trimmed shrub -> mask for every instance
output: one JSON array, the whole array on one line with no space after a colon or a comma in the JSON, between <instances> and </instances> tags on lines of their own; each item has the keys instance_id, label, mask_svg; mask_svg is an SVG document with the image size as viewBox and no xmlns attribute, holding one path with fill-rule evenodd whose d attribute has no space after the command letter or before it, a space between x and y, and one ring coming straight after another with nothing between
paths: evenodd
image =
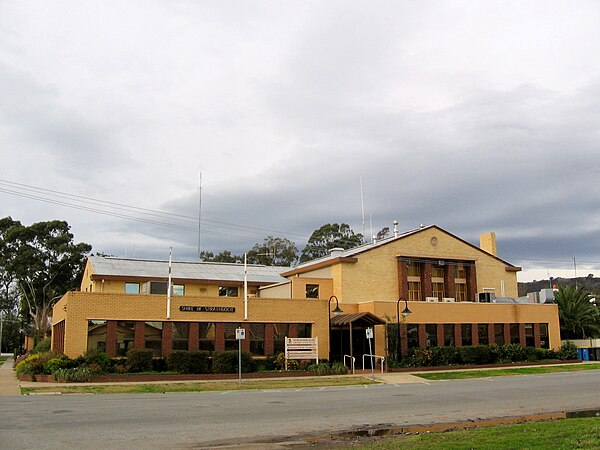
<instances>
[{"instance_id":1,"label":"trimmed shrub","mask_svg":"<svg viewBox=\"0 0 600 450\"><path fill-rule=\"evenodd\" d=\"M558 359L558 357L555 351L547 349L541 348L536 348L535 350L536 356L538 360L553 360Z\"/></svg>"},{"instance_id":2,"label":"trimmed shrub","mask_svg":"<svg viewBox=\"0 0 600 450\"><path fill-rule=\"evenodd\" d=\"M212 365L213 373L238 373L238 351L234 350L229 351L219 352L213 354L213 363ZM254 365L251 353L246 352L242 352L241 356L242 362L242 372L245 373L252 372Z\"/></svg>"},{"instance_id":3,"label":"trimmed shrub","mask_svg":"<svg viewBox=\"0 0 600 450\"><path fill-rule=\"evenodd\" d=\"M139 349L130 349L126 354L126 363L129 372L146 372L152 370L152 363L153 355L151 350Z\"/></svg>"},{"instance_id":4,"label":"trimmed shrub","mask_svg":"<svg viewBox=\"0 0 600 450\"><path fill-rule=\"evenodd\" d=\"M33 347L32 353L43 353L50 352L51 346L51 341L50 337L46 337L38 342L34 348Z\"/></svg>"},{"instance_id":5,"label":"trimmed shrub","mask_svg":"<svg viewBox=\"0 0 600 450\"><path fill-rule=\"evenodd\" d=\"M87 382L91 380L92 375L92 371L87 367L78 367L80 368L62 369L58 369L54 374L55 379L60 382Z\"/></svg>"},{"instance_id":6,"label":"trimmed shrub","mask_svg":"<svg viewBox=\"0 0 600 450\"><path fill-rule=\"evenodd\" d=\"M166 359L166 365L169 370L181 373L192 374L198 374L209 373L209 357L210 353L206 351L192 351L177 350L170 352Z\"/></svg>"},{"instance_id":7,"label":"trimmed shrub","mask_svg":"<svg viewBox=\"0 0 600 450\"><path fill-rule=\"evenodd\" d=\"M167 370L167 366L165 358L161 357L157 358L153 358L152 363L152 370L156 372L163 372Z\"/></svg>"},{"instance_id":8,"label":"trimmed shrub","mask_svg":"<svg viewBox=\"0 0 600 450\"><path fill-rule=\"evenodd\" d=\"M458 360L458 353L456 347L450 346L452 347L431 347L431 365L437 367L442 366L446 366L456 364Z\"/></svg>"},{"instance_id":9,"label":"trimmed shrub","mask_svg":"<svg viewBox=\"0 0 600 450\"><path fill-rule=\"evenodd\" d=\"M81 357L77 358L78 363L79 361L79 366L88 366L94 373L111 372L114 370L114 361L108 354L103 352L99 352L95 350L89 350Z\"/></svg>"},{"instance_id":10,"label":"trimmed shrub","mask_svg":"<svg viewBox=\"0 0 600 450\"><path fill-rule=\"evenodd\" d=\"M467 346L463 347L459 347L458 352L459 360L464 364L470 365L477 364L489 364L491 361L491 354L490 350L488 346Z\"/></svg>"},{"instance_id":11,"label":"trimmed shrub","mask_svg":"<svg viewBox=\"0 0 600 450\"><path fill-rule=\"evenodd\" d=\"M62 355L61 356L55 357L47 361L44 365L44 373L49 374L54 374L58 369L62 369L69 368L70 360L66 356Z\"/></svg>"},{"instance_id":12,"label":"trimmed shrub","mask_svg":"<svg viewBox=\"0 0 600 450\"><path fill-rule=\"evenodd\" d=\"M557 355L560 360L574 360L579 359L578 353L577 351L577 347L574 343L570 341L566 341L559 349L557 352Z\"/></svg>"},{"instance_id":13,"label":"trimmed shrub","mask_svg":"<svg viewBox=\"0 0 600 450\"><path fill-rule=\"evenodd\" d=\"M35 375L42 374L50 374L43 369L47 363L52 359L58 357L55 353L48 352L46 353L39 353L33 354L29 356L22 361L17 364L15 368L17 375L25 374L30 375L35 379Z\"/></svg>"}]
</instances>

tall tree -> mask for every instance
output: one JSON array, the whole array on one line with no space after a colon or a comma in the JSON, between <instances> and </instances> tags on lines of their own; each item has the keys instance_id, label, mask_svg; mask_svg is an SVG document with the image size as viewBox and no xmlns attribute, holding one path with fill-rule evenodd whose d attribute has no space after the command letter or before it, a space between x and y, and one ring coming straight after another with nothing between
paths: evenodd
<instances>
[{"instance_id":1,"label":"tall tree","mask_svg":"<svg viewBox=\"0 0 600 450\"><path fill-rule=\"evenodd\" d=\"M87 255L91 250L91 246L84 243L75 244L67 221L53 221L36 223L30 226L23 226L19 223L14 223L3 236L4 244L14 251L9 267L18 291L22 308L26 310L33 326L34 342L50 332L49 318L53 307L57 300L68 291L78 287Z\"/></svg>"},{"instance_id":2,"label":"tall tree","mask_svg":"<svg viewBox=\"0 0 600 450\"><path fill-rule=\"evenodd\" d=\"M307 244L301 253L300 261L303 262L326 256L331 248L338 248L349 249L357 246L363 243L363 237L361 233L355 234L349 225L344 223L340 224L335 223L333 224L325 224L311 234Z\"/></svg>"},{"instance_id":3,"label":"tall tree","mask_svg":"<svg viewBox=\"0 0 600 450\"><path fill-rule=\"evenodd\" d=\"M296 262L298 250L294 242L286 238L269 236L264 239L263 243L256 243L252 249L247 254L247 259L248 263L259 264L274 266L290 266Z\"/></svg>"},{"instance_id":4,"label":"tall tree","mask_svg":"<svg viewBox=\"0 0 600 450\"><path fill-rule=\"evenodd\" d=\"M224 250L216 255L211 252L203 251L200 254L200 259L205 262L216 262L235 263L239 263L243 261L243 257L241 256L232 254L231 251Z\"/></svg>"},{"instance_id":5,"label":"tall tree","mask_svg":"<svg viewBox=\"0 0 600 450\"><path fill-rule=\"evenodd\" d=\"M600 315L597 308L593 302L590 294L582 289L574 285L570 285L565 287L559 285L558 290L555 294L554 302L558 305L561 334L562 339L580 339L600 337Z\"/></svg>"}]
</instances>

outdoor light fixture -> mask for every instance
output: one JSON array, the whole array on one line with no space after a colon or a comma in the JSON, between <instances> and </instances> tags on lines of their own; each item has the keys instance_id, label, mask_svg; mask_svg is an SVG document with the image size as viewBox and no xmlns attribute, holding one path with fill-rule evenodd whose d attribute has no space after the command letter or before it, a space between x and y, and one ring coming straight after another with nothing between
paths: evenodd
<instances>
[{"instance_id":1,"label":"outdoor light fixture","mask_svg":"<svg viewBox=\"0 0 600 450\"><path fill-rule=\"evenodd\" d=\"M400 313L399 306L400 302L404 299L400 298L397 301L397 355L396 355L399 360L400 358L401 351L400 344L401 335L400 330ZM406 318L412 313L409 309L408 307L407 300L403 300L405 301L405 307L401 314L405 318Z\"/></svg>"},{"instance_id":2,"label":"outdoor light fixture","mask_svg":"<svg viewBox=\"0 0 600 450\"><path fill-rule=\"evenodd\" d=\"M328 313L329 327L328 331L329 337L329 361L331 361L331 313L332 311L335 316L337 316L343 312L341 308L339 307L339 303L338 298L334 295L333 295L329 298L328 305ZM331 311L330 307L332 299L335 299L336 305L335 310Z\"/></svg>"}]
</instances>

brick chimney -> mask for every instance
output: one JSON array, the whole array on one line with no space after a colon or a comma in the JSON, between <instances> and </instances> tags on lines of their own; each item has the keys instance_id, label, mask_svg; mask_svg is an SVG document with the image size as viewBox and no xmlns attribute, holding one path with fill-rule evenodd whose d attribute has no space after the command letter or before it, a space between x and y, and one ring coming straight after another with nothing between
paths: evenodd
<instances>
[{"instance_id":1,"label":"brick chimney","mask_svg":"<svg viewBox=\"0 0 600 450\"><path fill-rule=\"evenodd\" d=\"M480 248L484 251L494 256L497 256L496 240L496 236L495 232L485 233L480 235Z\"/></svg>"}]
</instances>

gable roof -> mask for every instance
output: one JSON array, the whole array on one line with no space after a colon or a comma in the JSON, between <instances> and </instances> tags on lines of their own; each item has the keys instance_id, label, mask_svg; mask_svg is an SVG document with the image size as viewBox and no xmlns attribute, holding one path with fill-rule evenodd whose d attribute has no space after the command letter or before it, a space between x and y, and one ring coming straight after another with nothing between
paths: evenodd
<instances>
[{"instance_id":1,"label":"gable roof","mask_svg":"<svg viewBox=\"0 0 600 450\"><path fill-rule=\"evenodd\" d=\"M466 241L434 224L407 231L398 235L397 237L392 237L369 243L366 243L357 247L332 254L300 264L289 271L281 273L285 277L315 269L329 266L341 262L357 262L355 256L360 254L391 243L428 230L435 229L446 234L472 248L505 264L507 270L516 271L520 271L521 268L499 258Z\"/></svg>"},{"instance_id":2,"label":"gable roof","mask_svg":"<svg viewBox=\"0 0 600 450\"><path fill-rule=\"evenodd\" d=\"M144 278L166 280L168 276L168 261L120 258L112 257L90 256L89 260L92 270L92 279L111 278L127 279ZM215 281L242 282L244 277L244 265L236 263L192 262L173 261L171 274L173 279L195 281ZM247 264L247 278L249 283L259 284L263 285L288 281L279 274L290 269L290 267L267 266Z\"/></svg>"}]
</instances>

